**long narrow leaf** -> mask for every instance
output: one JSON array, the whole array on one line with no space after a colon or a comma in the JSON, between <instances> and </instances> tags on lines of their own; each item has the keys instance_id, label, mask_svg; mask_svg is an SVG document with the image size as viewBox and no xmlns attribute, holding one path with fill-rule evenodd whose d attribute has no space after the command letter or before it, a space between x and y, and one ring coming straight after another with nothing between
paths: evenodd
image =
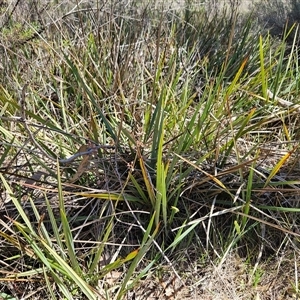
<instances>
[{"instance_id":1,"label":"long narrow leaf","mask_svg":"<svg viewBox=\"0 0 300 300\"><path fill-rule=\"evenodd\" d=\"M295 151L298 147L299 146L295 146L292 150L286 153L278 162L274 167L267 178L265 184L264 183L264 188L268 186L268 185L272 179L278 172L280 169L286 162Z\"/></svg>"},{"instance_id":2,"label":"long narrow leaf","mask_svg":"<svg viewBox=\"0 0 300 300\"><path fill-rule=\"evenodd\" d=\"M58 191L59 203L61 220L62 224L63 231L68 253L72 266L76 272L80 275L81 274L81 270L77 260L77 258L74 247L74 243L72 234L66 214L64 200L62 189L61 179L60 174L60 169L58 161L57 164L57 171Z\"/></svg>"}]
</instances>

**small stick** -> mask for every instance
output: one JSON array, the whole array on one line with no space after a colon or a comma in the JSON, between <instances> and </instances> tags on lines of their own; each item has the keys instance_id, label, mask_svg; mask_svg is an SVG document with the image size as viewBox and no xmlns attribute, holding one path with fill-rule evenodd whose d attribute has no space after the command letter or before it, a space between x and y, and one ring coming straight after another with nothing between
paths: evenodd
<instances>
[{"instance_id":1,"label":"small stick","mask_svg":"<svg viewBox=\"0 0 300 300\"><path fill-rule=\"evenodd\" d=\"M72 162L73 161L80 156L93 154L92 153L96 151L94 150L103 149L112 149L116 148L114 146L106 145L96 145L91 148L88 148L86 151L78 152L68 158L64 159L59 159L59 163L63 164Z\"/></svg>"},{"instance_id":2,"label":"small stick","mask_svg":"<svg viewBox=\"0 0 300 300\"><path fill-rule=\"evenodd\" d=\"M279 104L284 107L289 107L293 106L294 107L298 110L296 111L300 111L300 105L296 104L294 104L294 103L281 98L275 95L268 89L267 88L267 93L268 97L272 99L273 98L277 101L278 101Z\"/></svg>"}]
</instances>

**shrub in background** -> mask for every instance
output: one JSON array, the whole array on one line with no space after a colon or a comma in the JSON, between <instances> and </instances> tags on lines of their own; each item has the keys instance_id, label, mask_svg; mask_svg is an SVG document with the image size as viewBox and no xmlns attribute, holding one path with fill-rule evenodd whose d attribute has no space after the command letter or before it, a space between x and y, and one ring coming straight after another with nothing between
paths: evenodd
<instances>
[{"instance_id":1,"label":"shrub in background","mask_svg":"<svg viewBox=\"0 0 300 300\"><path fill-rule=\"evenodd\" d=\"M254 10L253 16L256 16L261 27L263 32L269 31L272 36L281 40L284 39L288 45L292 45L295 42L298 46L299 42L299 31L297 27L300 21L300 0L290 0L286 1L280 0L270 0L268 1L260 1L255 3L253 8Z\"/></svg>"}]
</instances>

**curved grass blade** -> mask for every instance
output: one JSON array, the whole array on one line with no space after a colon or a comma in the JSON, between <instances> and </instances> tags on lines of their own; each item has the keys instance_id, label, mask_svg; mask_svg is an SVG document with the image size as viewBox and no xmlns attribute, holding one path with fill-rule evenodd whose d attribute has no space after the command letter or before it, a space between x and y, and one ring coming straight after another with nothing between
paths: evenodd
<instances>
[{"instance_id":1,"label":"curved grass blade","mask_svg":"<svg viewBox=\"0 0 300 300\"><path fill-rule=\"evenodd\" d=\"M265 184L264 183L264 188L268 186L268 185L272 179L278 172L280 169L290 157L295 151L298 147L298 145L297 145L290 151L285 154L274 167L267 178Z\"/></svg>"}]
</instances>

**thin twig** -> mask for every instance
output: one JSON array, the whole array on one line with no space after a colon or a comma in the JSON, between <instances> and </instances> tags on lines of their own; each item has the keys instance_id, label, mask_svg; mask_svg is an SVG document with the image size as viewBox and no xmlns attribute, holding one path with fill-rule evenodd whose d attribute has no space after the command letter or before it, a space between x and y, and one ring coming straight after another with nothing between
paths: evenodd
<instances>
[{"instance_id":1,"label":"thin twig","mask_svg":"<svg viewBox=\"0 0 300 300\"><path fill-rule=\"evenodd\" d=\"M298 104L294 104L294 103L281 98L275 95L268 89L267 90L267 94L270 99L274 99L274 100L278 101L279 104L284 107L293 107L297 109L297 111L300 111L300 105Z\"/></svg>"},{"instance_id":2,"label":"thin twig","mask_svg":"<svg viewBox=\"0 0 300 300\"><path fill-rule=\"evenodd\" d=\"M96 151L94 150L103 149L112 149L116 148L114 146L106 145L96 145L92 147L87 149L87 150L82 152L78 152L68 158L64 159L59 159L59 163L65 164L63 163L69 163L75 160L77 157L85 155L94 153Z\"/></svg>"}]
</instances>

